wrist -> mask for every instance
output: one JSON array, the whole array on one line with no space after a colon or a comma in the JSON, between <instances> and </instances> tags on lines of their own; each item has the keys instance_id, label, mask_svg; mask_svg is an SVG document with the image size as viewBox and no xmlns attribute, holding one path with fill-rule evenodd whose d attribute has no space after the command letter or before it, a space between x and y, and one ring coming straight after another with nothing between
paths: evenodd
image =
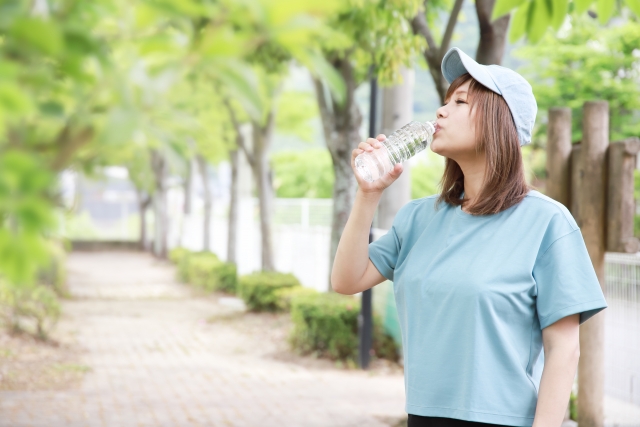
<instances>
[{"instance_id":1,"label":"wrist","mask_svg":"<svg viewBox=\"0 0 640 427\"><path fill-rule=\"evenodd\" d=\"M360 198L368 202L373 202L378 203L382 195L382 191L363 191L362 189L358 188L356 195L357 198Z\"/></svg>"}]
</instances>

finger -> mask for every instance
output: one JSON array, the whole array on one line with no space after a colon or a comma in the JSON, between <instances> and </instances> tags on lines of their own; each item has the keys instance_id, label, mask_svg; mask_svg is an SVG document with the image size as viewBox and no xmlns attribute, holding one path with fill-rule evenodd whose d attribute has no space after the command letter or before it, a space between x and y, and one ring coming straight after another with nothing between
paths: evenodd
<instances>
[{"instance_id":1,"label":"finger","mask_svg":"<svg viewBox=\"0 0 640 427\"><path fill-rule=\"evenodd\" d=\"M366 142L367 143L371 146L377 148L381 146L381 142L379 140L372 138L368 138Z\"/></svg>"},{"instance_id":2,"label":"finger","mask_svg":"<svg viewBox=\"0 0 640 427\"><path fill-rule=\"evenodd\" d=\"M377 140L382 141L386 139L386 136L383 134L379 134L376 138Z\"/></svg>"},{"instance_id":3,"label":"finger","mask_svg":"<svg viewBox=\"0 0 640 427\"><path fill-rule=\"evenodd\" d=\"M358 147L358 148L363 150L366 151L372 151L373 149L372 145L370 143L366 142L361 142Z\"/></svg>"}]
</instances>

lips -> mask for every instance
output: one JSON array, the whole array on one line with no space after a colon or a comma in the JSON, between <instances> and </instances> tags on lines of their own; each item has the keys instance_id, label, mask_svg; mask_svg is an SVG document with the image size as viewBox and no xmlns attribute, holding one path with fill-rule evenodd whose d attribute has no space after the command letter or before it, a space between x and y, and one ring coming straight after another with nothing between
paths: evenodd
<instances>
[{"instance_id":1,"label":"lips","mask_svg":"<svg viewBox=\"0 0 640 427\"><path fill-rule=\"evenodd\" d=\"M435 128L434 134L438 132L441 128L439 124L436 123Z\"/></svg>"}]
</instances>

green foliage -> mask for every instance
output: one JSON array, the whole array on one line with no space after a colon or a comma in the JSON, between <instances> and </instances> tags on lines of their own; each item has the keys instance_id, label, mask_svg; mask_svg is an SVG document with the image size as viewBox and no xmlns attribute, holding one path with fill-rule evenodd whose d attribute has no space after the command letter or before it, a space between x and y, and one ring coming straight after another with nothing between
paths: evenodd
<instances>
[{"instance_id":1,"label":"green foliage","mask_svg":"<svg viewBox=\"0 0 640 427\"><path fill-rule=\"evenodd\" d=\"M615 140L640 135L640 86L638 86L640 61L637 48L640 44L640 25L630 22L610 28L602 28L590 17L572 19L571 28L557 35L547 34L539 45L522 47L515 54L528 61L529 65L522 70L523 75L531 82L538 104L538 123L536 135L538 141L546 139L546 118L549 107L566 106L572 108L572 140L577 141L582 139L582 108L585 101L592 100L605 100L609 102L611 139Z\"/></svg>"},{"instance_id":2,"label":"green foliage","mask_svg":"<svg viewBox=\"0 0 640 427\"><path fill-rule=\"evenodd\" d=\"M411 198L416 199L437 194L440 192L438 186L444 171L444 159L440 156L434 153L429 150L426 162L422 162L412 165L410 170L411 180Z\"/></svg>"},{"instance_id":3,"label":"green foliage","mask_svg":"<svg viewBox=\"0 0 640 427\"><path fill-rule=\"evenodd\" d=\"M291 301L291 316L293 323L293 327L289 340L292 347L302 354L308 354L314 352L319 356L337 360L351 360L355 362L357 358L358 345L357 332L357 320L359 311L358 300L355 298L334 293L321 293L323 294L301 296Z\"/></svg>"},{"instance_id":4,"label":"green foliage","mask_svg":"<svg viewBox=\"0 0 640 427\"><path fill-rule=\"evenodd\" d=\"M279 133L294 135L308 142L312 142L313 132L313 128L311 125L311 119L317 118L319 114L317 101L315 95L309 92L293 91L285 91L278 99L278 105L276 113L276 121L275 126Z\"/></svg>"},{"instance_id":5,"label":"green foliage","mask_svg":"<svg viewBox=\"0 0 640 427\"><path fill-rule=\"evenodd\" d=\"M422 36L414 34L408 22L415 16L422 2L418 0L374 1L351 0L342 2L342 9L333 15L329 21L327 30L319 36L326 58L343 58L349 51L349 60L355 69L355 80L358 85L368 78L369 69L372 64L380 86L387 86L400 81L400 70L402 66L411 67L416 56L421 55L426 43Z\"/></svg>"},{"instance_id":6,"label":"green foliage","mask_svg":"<svg viewBox=\"0 0 640 427\"><path fill-rule=\"evenodd\" d=\"M570 395L569 410L570 415L570 419L574 421L577 421L577 398L576 394L572 391Z\"/></svg>"},{"instance_id":7,"label":"green foliage","mask_svg":"<svg viewBox=\"0 0 640 427\"><path fill-rule=\"evenodd\" d=\"M38 282L49 287L60 297L69 298L70 294L66 284L66 253L61 243L55 242L50 242L51 250L51 257L48 265L40 269L38 277Z\"/></svg>"},{"instance_id":8,"label":"green foliage","mask_svg":"<svg viewBox=\"0 0 640 427\"><path fill-rule=\"evenodd\" d=\"M24 320L29 320L36 324L33 331L28 331L34 334L39 338L46 339L48 334L59 318L60 312L60 307L55 293L51 288L41 285L19 286L12 285L5 281L0 280L0 316L7 327L16 332L25 330Z\"/></svg>"},{"instance_id":9,"label":"green foliage","mask_svg":"<svg viewBox=\"0 0 640 427\"><path fill-rule=\"evenodd\" d=\"M237 284L237 269L235 264L221 261L214 253L208 252L191 252L183 248L176 248L170 251L169 257L171 261L177 264L178 269L177 274L180 281L188 283L210 292L215 291L221 291L229 293L235 293Z\"/></svg>"},{"instance_id":10,"label":"green foliage","mask_svg":"<svg viewBox=\"0 0 640 427\"><path fill-rule=\"evenodd\" d=\"M301 151L283 151L272 154L271 159L274 172L274 180L273 184L277 197L290 198L331 198L335 181L330 153L326 150L319 149L312 149Z\"/></svg>"},{"instance_id":11,"label":"green foliage","mask_svg":"<svg viewBox=\"0 0 640 427\"><path fill-rule=\"evenodd\" d=\"M313 353L318 356L355 363L358 355L358 330L359 300L351 296L346 296L334 293L301 293L291 298L291 315L293 326L289 340L292 347L301 354ZM373 349L376 356L398 362L399 351L392 337L384 331L381 318L374 314L373 323Z\"/></svg>"},{"instance_id":12,"label":"green foliage","mask_svg":"<svg viewBox=\"0 0 640 427\"><path fill-rule=\"evenodd\" d=\"M509 34L510 43L514 43L525 35L530 42L537 44L550 26L557 31L565 21L566 16L573 11L575 16L584 16L587 9L594 6L600 24L606 24L616 12L616 2L612 0L573 0L570 4L569 0L497 0L493 9L492 20L496 19L506 14L513 12L513 16ZM636 16L640 18L640 3L636 0L623 0L618 4L627 6Z\"/></svg>"},{"instance_id":13,"label":"green foliage","mask_svg":"<svg viewBox=\"0 0 640 427\"><path fill-rule=\"evenodd\" d=\"M248 309L255 312L268 311L274 312L279 310L285 305L278 300L282 295L277 292L279 289L301 287L299 280L291 273L270 272L258 272L239 277L237 292L239 297L243 299Z\"/></svg>"},{"instance_id":14,"label":"green foliage","mask_svg":"<svg viewBox=\"0 0 640 427\"><path fill-rule=\"evenodd\" d=\"M177 247L169 251L169 255L168 256L170 261L177 265L180 264L181 260L191 252L187 248Z\"/></svg>"},{"instance_id":15,"label":"green foliage","mask_svg":"<svg viewBox=\"0 0 640 427\"><path fill-rule=\"evenodd\" d=\"M16 150L3 150L0 144L0 274L12 283L33 283L39 268L45 267L48 262L50 247L42 232L51 230L54 224L51 181L52 177L35 156L31 156L24 152Z\"/></svg>"},{"instance_id":16,"label":"green foliage","mask_svg":"<svg viewBox=\"0 0 640 427\"><path fill-rule=\"evenodd\" d=\"M310 295L318 295L318 293L315 289L298 286L293 286L289 287L283 287L275 290L274 294L276 301L277 311L290 311L291 307L291 303L292 299L299 296Z\"/></svg>"}]
</instances>

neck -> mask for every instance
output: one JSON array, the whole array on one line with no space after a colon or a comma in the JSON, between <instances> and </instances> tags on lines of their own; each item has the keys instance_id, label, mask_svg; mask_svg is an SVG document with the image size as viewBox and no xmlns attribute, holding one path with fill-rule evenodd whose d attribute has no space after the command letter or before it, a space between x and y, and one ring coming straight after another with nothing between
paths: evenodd
<instances>
[{"instance_id":1,"label":"neck","mask_svg":"<svg viewBox=\"0 0 640 427\"><path fill-rule=\"evenodd\" d=\"M482 190L486 165L486 159L484 153L481 153L471 160L458 162L462 170L464 177L464 198L469 201L467 206L473 204Z\"/></svg>"}]
</instances>

